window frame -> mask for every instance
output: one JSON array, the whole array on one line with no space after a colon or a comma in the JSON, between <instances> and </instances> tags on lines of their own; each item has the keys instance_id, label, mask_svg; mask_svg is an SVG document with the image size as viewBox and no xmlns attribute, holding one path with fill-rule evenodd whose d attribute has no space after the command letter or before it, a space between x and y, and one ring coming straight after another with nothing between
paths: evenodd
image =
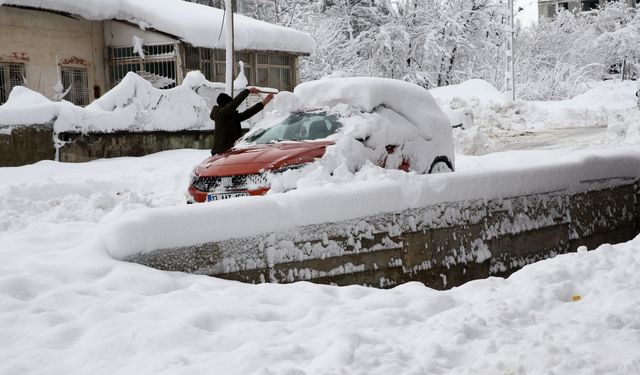
<instances>
[{"instance_id":1,"label":"window frame","mask_svg":"<svg viewBox=\"0 0 640 375\"><path fill-rule=\"evenodd\" d=\"M0 105L4 104L8 99L10 94L14 87L19 86L25 85L26 75L26 67L24 63L4 62L0 62ZM20 75L19 83L17 78L11 76L16 73ZM18 71L12 72L12 68Z\"/></svg>"},{"instance_id":2,"label":"window frame","mask_svg":"<svg viewBox=\"0 0 640 375\"><path fill-rule=\"evenodd\" d=\"M68 66L60 66L60 78L65 92L68 92L63 99L72 103L78 106L85 106L90 103L89 84L89 79L88 70L86 67Z\"/></svg>"}]
</instances>

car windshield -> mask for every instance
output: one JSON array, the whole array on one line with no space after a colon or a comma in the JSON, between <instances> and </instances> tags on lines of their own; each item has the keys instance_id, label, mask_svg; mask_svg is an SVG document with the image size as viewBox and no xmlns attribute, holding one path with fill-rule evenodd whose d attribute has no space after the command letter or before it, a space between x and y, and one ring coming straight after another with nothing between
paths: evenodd
<instances>
[{"instance_id":1,"label":"car windshield","mask_svg":"<svg viewBox=\"0 0 640 375\"><path fill-rule=\"evenodd\" d=\"M274 126L260 130L254 133L250 133L245 137L244 141L248 143L261 144L284 141L307 141L325 138L337 131L343 125L338 121L336 116L322 112L300 112L292 114L282 122Z\"/></svg>"}]
</instances>

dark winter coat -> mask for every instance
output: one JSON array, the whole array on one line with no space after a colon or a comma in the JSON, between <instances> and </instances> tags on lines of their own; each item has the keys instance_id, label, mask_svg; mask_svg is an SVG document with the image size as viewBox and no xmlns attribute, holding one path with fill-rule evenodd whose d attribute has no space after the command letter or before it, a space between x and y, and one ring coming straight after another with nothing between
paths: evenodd
<instances>
[{"instance_id":1,"label":"dark winter coat","mask_svg":"<svg viewBox=\"0 0 640 375\"><path fill-rule=\"evenodd\" d=\"M231 102L221 107L217 105L213 107L210 117L215 123L214 146L213 144L212 154L217 154L222 153L230 149L234 144L242 135L241 122L250 118L264 108L263 103L258 103L240 114L237 110L238 106L249 96L249 90L245 89L238 94Z\"/></svg>"}]
</instances>

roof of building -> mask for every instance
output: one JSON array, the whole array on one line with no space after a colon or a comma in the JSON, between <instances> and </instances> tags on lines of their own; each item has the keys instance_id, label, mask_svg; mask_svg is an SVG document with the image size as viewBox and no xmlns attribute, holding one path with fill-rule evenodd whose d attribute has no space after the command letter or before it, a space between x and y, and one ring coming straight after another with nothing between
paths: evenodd
<instances>
[{"instance_id":1,"label":"roof of building","mask_svg":"<svg viewBox=\"0 0 640 375\"><path fill-rule=\"evenodd\" d=\"M126 21L136 24L142 29L151 29L170 34L197 47L225 48L225 39L224 10L181 0L18 0L0 0L0 5L11 5L69 13L90 20L107 20L112 19ZM308 54L313 51L315 44L313 38L307 33L253 19L242 15L234 15L235 50L258 50L281 51L299 54Z\"/></svg>"}]
</instances>

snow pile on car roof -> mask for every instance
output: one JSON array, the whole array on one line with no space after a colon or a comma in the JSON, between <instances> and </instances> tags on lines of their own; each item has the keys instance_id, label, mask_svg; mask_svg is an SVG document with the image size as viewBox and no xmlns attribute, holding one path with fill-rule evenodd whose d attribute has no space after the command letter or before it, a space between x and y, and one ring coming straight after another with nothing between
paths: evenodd
<instances>
[{"instance_id":1,"label":"snow pile on car roof","mask_svg":"<svg viewBox=\"0 0 640 375\"><path fill-rule=\"evenodd\" d=\"M213 122L209 119L210 97L209 92L224 91L224 84L208 82L200 72L189 72L182 85L171 89L155 89L151 83L131 71L119 84L100 98L84 108L65 101L53 102L40 94L20 86L13 89L6 104L0 106L0 122L3 126L37 124L53 121L55 132L73 131L84 132L141 131L169 131L207 129L213 129Z\"/></svg>"},{"instance_id":2,"label":"snow pile on car roof","mask_svg":"<svg viewBox=\"0 0 640 375\"><path fill-rule=\"evenodd\" d=\"M423 135L428 138L438 137L443 133L450 133L449 121L428 91L414 84L398 80L369 77L351 77L347 78L330 78L304 83L296 87L294 92L305 106L309 108L318 107L328 107L345 104L365 112L370 112L381 106L389 108L404 117L422 131Z\"/></svg>"},{"instance_id":3,"label":"snow pile on car roof","mask_svg":"<svg viewBox=\"0 0 640 375\"><path fill-rule=\"evenodd\" d=\"M0 0L0 4L13 5L59 11L79 15L84 18L92 20L104 20L113 19L127 21L138 25L143 29L153 29L173 35L197 47L225 48L224 38L217 38L221 30L225 30L223 10L207 6L180 0L60 0ZM234 21L235 41L235 48L243 50L268 50L307 54L313 51L315 42L309 34L288 28L271 24L240 15L235 15Z\"/></svg>"}]
</instances>

